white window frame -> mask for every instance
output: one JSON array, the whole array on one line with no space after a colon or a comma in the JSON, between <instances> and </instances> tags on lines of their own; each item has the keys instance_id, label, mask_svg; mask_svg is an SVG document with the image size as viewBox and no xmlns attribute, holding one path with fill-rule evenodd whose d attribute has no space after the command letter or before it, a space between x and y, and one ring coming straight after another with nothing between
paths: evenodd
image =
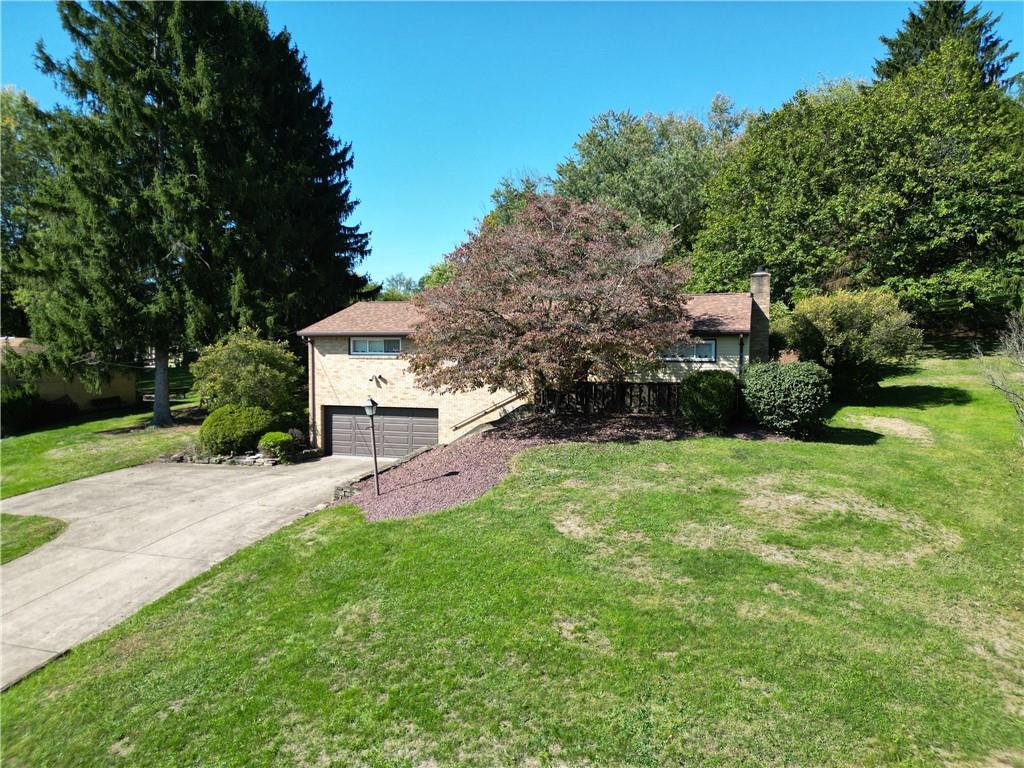
<instances>
[{"instance_id":1,"label":"white window frame","mask_svg":"<svg viewBox=\"0 0 1024 768\"><path fill-rule=\"evenodd\" d=\"M693 354L688 355L680 354L685 348L678 347L661 355L662 359L667 361L684 362L717 362L717 339L713 338L707 339L698 339L696 344L686 347L684 351L691 352L695 352L698 346L709 344L711 347L711 353L710 357Z\"/></svg>"},{"instance_id":2,"label":"white window frame","mask_svg":"<svg viewBox=\"0 0 1024 768\"><path fill-rule=\"evenodd\" d=\"M349 338L349 354L355 356L380 357L395 357L402 353L402 337L360 336L353 336ZM394 341L398 343L398 350L393 352L385 351L356 351L356 342L366 342L366 348L369 349L369 342L382 341L382 348L385 342Z\"/></svg>"}]
</instances>

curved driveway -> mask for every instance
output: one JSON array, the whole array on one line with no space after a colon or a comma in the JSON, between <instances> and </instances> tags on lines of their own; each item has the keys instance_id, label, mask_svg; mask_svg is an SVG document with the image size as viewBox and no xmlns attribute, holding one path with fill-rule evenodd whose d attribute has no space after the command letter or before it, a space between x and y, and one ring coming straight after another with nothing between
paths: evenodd
<instances>
[{"instance_id":1,"label":"curved driveway","mask_svg":"<svg viewBox=\"0 0 1024 768\"><path fill-rule=\"evenodd\" d=\"M217 562L331 500L334 487L373 470L371 460L337 456L299 465L262 467L174 464L150 464L83 479L7 499L1 504L4 513L45 515L69 521L66 531L52 541L0 568L2 646L0 660L0 686L4 688L63 652L106 629Z\"/></svg>"}]
</instances>

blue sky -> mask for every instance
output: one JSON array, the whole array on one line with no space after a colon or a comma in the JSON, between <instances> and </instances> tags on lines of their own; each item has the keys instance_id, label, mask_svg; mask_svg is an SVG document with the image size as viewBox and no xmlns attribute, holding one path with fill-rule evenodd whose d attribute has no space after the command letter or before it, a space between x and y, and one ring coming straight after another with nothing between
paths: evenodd
<instances>
[{"instance_id":1,"label":"blue sky","mask_svg":"<svg viewBox=\"0 0 1024 768\"><path fill-rule=\"evenodd\" d=\"M873 61L882 51L878 36L896 31L910 3L775 3L537 4L268 2L272 28L287 27L307 59L312 78L321 80L334 103L335 134L354 145L355 167L351 177L355 196L362 200L355 217L371 233L373 253L361 268L378 280L399 271L417 277L463 240L468 229L489 210L489 194L501 176L525 172L551 173L595 114L609 109L704 114L715 92L726 93L741 107L772 109L787 99L795 90L837 77L870 78ZM5 2L0 5L2 32L1 82L25 89L45 107L60 98L50 81L34 69L33 46L40 37L54 54L66 53L70 47L52 3ZM1000 31L1019 52L1024 34L1024 2L986 2L984 8L1003 15Z\"/></svg>"}]
</instances>

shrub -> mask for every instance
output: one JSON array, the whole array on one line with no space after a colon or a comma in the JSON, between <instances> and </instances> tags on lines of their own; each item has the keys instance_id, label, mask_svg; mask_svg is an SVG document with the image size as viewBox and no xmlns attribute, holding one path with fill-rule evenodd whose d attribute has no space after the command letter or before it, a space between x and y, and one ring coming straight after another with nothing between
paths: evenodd
<instances>
[{"instance_id":1,"label":"shrub","mask_svg":"<svg viewBox=\"0 0 1024 768\"><path fill-rule=\"evenodd\" d=\"M815 363L803 362L785 364L773 362L751 365L744 374L742 386L747 407L757 422L766 429L788 435L803 436L820 427L824 420L824 413L829 400L830 375L825 369Z\"/></svg>"},{"instance_id":2,"label":"shrub","mask_svg":"<svg viewBox=\"0 0 1024 768\"><path fill-rule=\"evenodd\" d=\"M260 439L258 445L258 449L262 454L280 459L288 459L295 455L298 445L295 437L288 433L277 431L272 431L263 435Z\"/></svg>"},{"instance_id":3,"label":"shrub","mask_svg":"<svg viewBox=\"0 0 1024 768\"><path fill-rule=\"evenodd\" d=\"M229 335L218 343L205 347L190 369L195 379L195 388L204 404L213 409L226 405L256 406L276 414L283 414L298 408L302 368L298 359L287 347L285 343L260 338L255 331L244 329Z\"/></svg>"},{"instance_id":4,"label":"shrub","mask_svg":"<svg viewBox=\"0 0 1024 768\"><path fill-rule=\"evenodd\" d=\"M218 408L207 416L200 428L198 439L200 449L211 454L238 454L254 450L260 437L275 427L275 416L265 409L255 406L226 405Z\"/></svg>"},{"instance_id":5,"label":"shrub","mask_svg":"<svg viewBox=\"0 0 1024 768\"><path fill-rule=\"evenodd\" d=\"M921 342L921 331L913 327L911 315L900 308L893 294L883 290L871 290L858 293L841 291L830 295L812 297L799 301L785 325L788 342L799 351L801 360L815 362L828 369L837 388L848 394L862 391L877 384L890 366L914 357Z\"/></svg>"},{"instance_id":6,"label":"shrub","mask_svg":"<svg viewBox=\"0 0 1024 768\"><path fill-rule=\"evenodd\" d=\"M718 370L707 370L694 372L684 378L680 386L680 412L689 425L697 429L720 433L725 431L735 416L737 397L737 380L730 372Z\"/></svg>"}]
</instances>

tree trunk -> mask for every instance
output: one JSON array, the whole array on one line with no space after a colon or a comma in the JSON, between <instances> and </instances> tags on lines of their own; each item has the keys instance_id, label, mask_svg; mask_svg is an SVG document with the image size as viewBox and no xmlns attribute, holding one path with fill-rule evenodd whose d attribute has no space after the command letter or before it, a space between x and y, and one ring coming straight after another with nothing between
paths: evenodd
<instances>
[{"instance_id":1,"label":"tree trunk","mask_svg":"<svg viewBox=\"0 0 1024 768\"><path fill-rule=\"evenodd\" d=\"M154 393L154 399L152 423L156 426L170 426L173 422L170 407L169 380L169 355L167 349L156 349L155 354Z\"/></svg>"}]
</instances>

